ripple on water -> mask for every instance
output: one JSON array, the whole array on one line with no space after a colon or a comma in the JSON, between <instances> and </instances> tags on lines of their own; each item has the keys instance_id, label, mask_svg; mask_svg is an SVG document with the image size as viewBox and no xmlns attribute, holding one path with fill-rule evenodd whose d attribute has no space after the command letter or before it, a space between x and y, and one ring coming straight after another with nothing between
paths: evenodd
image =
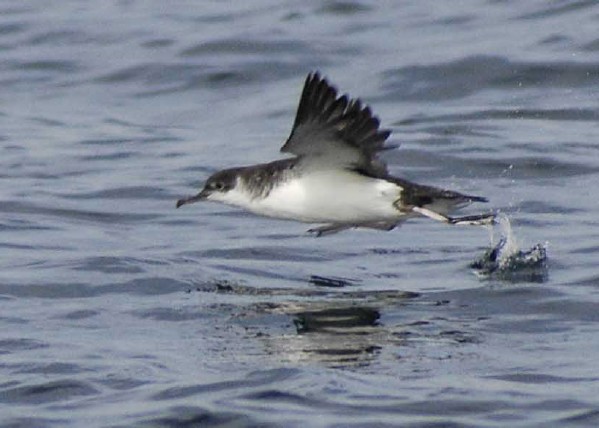
<instances>
[{"instance_id":1,"label":"ripple on water","mask_svg":"<svg viewBox=\"0 0 599 428\"><path fill-rule=\"evenodd\" d=\"M264 386L292 380L302 373L299 369L286 368L273 369L248 373L243 379L225 381L221 381L199 385L195 384L186 386L169 387L153 395L152 400L158 401L173 400L199 395L209 394L228 394L231 390L242 391L254 388L260 388Z\"/></svg>"},{"instance_id":2,"label":"ripple on water","mask_svg":"<svg viewBox=\"0 0 599 428\"><path fill-rule=\"evenodd\" d=\"M130 257L98 256L96 257L88 257L82 260L78 260L73 268L75 270L94 272L100 272L113 274L124 273L142 273L146 271L148 266L164 266L168 264L167 262L159 260L141 259Z\"/></svg>"},{"instance_id":3,"label":"ripple on water","mask_svg":"<svg viewBox=\"0 0 599 428\"><path fill-rule=\"evenodd\" d=\"M140 278L118 283L111 283L95 285L91 285L88 283L50 283L46 282L42 284L8 284L4 283L0 284L0 294L3 294L16 297L30 297L55 299L66 298L87 298L96 296L112 294L146 295L161 295L180 292L190 288L187 282L173 280L172 278L158 277L151 277L149 278Z\"/></svg>"},{"instance_id":4,"label":"ripple on water","mask_svg":"<svg viewBox=\"0 0 599 428\"><path fill-rule=\"evenodd\" d=\"M481 91L490 89L519 90L532 86L537 90L544 87L552 89L556 87L591 87L596 84L596 80L587 77L598 74L597 66L592 63L554 62L527 62L513 61L502 57L481 55L477 55L440 64L426 65L411 65L384 72L384 81L385 99L398 99L414 101L428 101L444 99L460 99Z\"/></svg>"},{"instance_id":5,"label":"ripple on water","mask_svg":"<svg viewBox=\"0 0 599 428\"><path fill-rule=\"evenodd\" d=\"M0 389L0 402L14 404L39 404L60 402L89 396L98 395L99 391L89 383L69 378L60 380Z\"/></svg>"},{"instance_id":6,"label":"ripple on water","mask_svg":"<svg viewBox=\"0 0 599 428\"><path fill-rule=\"evenodd\" d=\"M433 128L430 130L441 129L446 133L470 136L483 136L494 135L483 132L479 132L471 126L459 125L460 122L470 122L494 120L508 120L525 119L532 120L569 121L596 122L599 118L599 111L586 108L537 109L523 108L514 108L510 109L499 109L479 110L471 112L466 112L428 116L419 116L398 121L393 125L401 126L414 125L424 123L447 122L449 125L443 128Z\"/></svg>"},{"instance_id":7,"label":"ripple on water","mask_svg":"<svg viewBox=\"0 0 599 428\"><path fill-rule=\"evenodd\" d=\"M66 199L100 200L109 199L113 199L118 200L123 199L127 200L136 199L147 199L151 200L164 199L174 199L174 197L170 195L166 195L164 189L156 187L144 186L121 186L117 188L111 188L88 192L78 193L71 192L67 193L61 193L60 196Z\"/></svg>"},{"instance_id":8,"label":"ripple on water","mask_svg":"<svg viewBox=\"0 0 599 428\"><path fill-rule=\"evenodd\" d=\"M166 411L164 416L149 418L133 423L128 426L135 427L197 427L245 427L258 426L266 428L272 425L261 422L257 422L248 416L230 411L214 411L199 407L189 406L174 406Z\"/></svg>"},{"instance_id":9,"label":"ripple on water","mask_svg":"<svg viewBox=\"0 0 599 428\"><path fill-rule=\"evenodd\" d=\"M85 210L62 208L53 207L29 202L11 201L6 201L9 202L0 208L0 212L26 214L40 216L53 216L64 220L69 219L85 220L94 222L105 223L135 223L148 221L157 218L159 215L149 214L119 213Z\"/></svg>"},{"instance_id":10,"label":"ripple on water","mask_svg":"<svg viewBox=\"0 0 599 428\"><path fill-rule=\"evenodd\" d=\"M33 350L46 348L49 346L47 343L36 340L23 338L17 338L15 339L4 339L0 340L0 354L7 354L16 352L23 351Z\"/></svg>"}]
</instances>

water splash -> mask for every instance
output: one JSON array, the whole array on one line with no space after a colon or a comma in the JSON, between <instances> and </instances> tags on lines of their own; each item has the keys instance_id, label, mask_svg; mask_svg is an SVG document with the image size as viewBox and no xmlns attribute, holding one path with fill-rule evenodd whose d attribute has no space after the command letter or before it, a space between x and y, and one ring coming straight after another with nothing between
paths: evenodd
<instances>
[{"instance_id":1,"label":"water splash","mask_svg":"<svg viewBox=\"0 0 599 428\"><path fill-rule=\"evenodd\" d=\"M521 250L520 245L515 236L509 218L505 215L500 215L497 220L502 234L496 245L492 228L491 231L491 247L481 257L470 264L477 274L484 278L496 278L513 282L527 281L542 282L547 279L547 252L546 245L538 243L528 250Z\"/></svg>"}]
</instances>

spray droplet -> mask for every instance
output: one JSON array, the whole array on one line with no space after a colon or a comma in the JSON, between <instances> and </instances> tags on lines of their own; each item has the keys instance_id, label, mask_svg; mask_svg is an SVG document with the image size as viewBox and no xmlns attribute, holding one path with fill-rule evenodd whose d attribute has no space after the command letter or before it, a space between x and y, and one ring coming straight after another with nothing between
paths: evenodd
<instances>
[{"instance_id":1,"label":"spray droplet","mask_svg":"<svg viewBox=\"0 0 599 428\"><path fill-rule=\"evenodd\" d=\"M509 218L506 215L502 214L498 216L498 222L500 229L500 238L495 245L494 235L491 233L491 247L478 259L471 263L470 267L474 269L478 275L484 278L491 277L515 282L524 281L541 282L545 280L547 276L547 256L546 245L541 244L537 244L527 251L521 250L512 228Z\"/></svg>"}]
</instances>

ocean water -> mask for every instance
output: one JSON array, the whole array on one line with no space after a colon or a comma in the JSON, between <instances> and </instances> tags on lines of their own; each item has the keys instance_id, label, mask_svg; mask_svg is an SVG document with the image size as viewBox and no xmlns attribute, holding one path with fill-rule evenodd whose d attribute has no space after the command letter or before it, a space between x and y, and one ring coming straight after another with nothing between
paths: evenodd
<instances>
[{"instance_id":1,"label":"ocean water","mask_svg":"<svg viewBox=\"0 0 599 428\"><path fill-rule=\"evenodd\" d=\"M597 426L599 421L599 7L596 1L329 1L175 2L128 0L95 2L23 0L0 5L0 427L385 426L441 427ZM305 75L318 69L342 90L369 103L400 148L384 154L391 171L410 180L489 197L489 204L469 207L465 214L497 209L508 217L521 249L540 243L547 246L547 272L539 279L480 278L468 266L492 246L487 229L473 227L452 227L418 218L391 232L357 230L317 239L305 233L308 225L256 217L229 207L202 203L175 210L176 199L196 192L209 174L221 168L273 160L289 131Z\"/></svg>"}]
</instances>

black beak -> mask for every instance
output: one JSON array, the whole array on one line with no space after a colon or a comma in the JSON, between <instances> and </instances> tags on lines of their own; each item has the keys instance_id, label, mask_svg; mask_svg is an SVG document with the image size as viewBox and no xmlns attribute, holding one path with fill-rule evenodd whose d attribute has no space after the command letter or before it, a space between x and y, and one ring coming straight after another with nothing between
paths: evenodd
<instances>
[{"instance_id":1,"label":"black beak","mask_svg":"<svg viewBox=\"0 0 599 428\"><path fill-rule=\"evenodd\" d=\"M204 190L197 194L198 195L192 196L187 198L179 199L176 204L176 208L178 208L186 204L194 203L199 201L206 200L210 193L211 192Z\"/></svg>"}]
</instances>

